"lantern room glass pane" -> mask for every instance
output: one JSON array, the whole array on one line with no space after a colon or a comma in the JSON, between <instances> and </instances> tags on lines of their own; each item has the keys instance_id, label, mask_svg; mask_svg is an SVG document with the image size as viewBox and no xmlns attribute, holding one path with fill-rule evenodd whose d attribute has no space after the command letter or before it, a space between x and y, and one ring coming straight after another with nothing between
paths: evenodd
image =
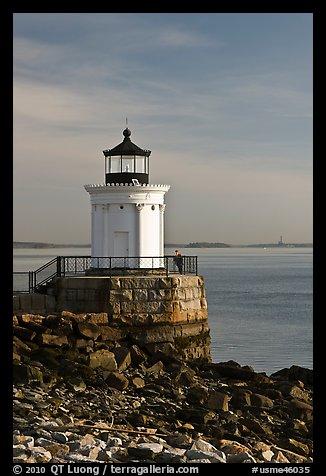
<instances>
[{"instance_id":1,"label":"lantern room glass pane","mask_svg":"<svg viewBox=\"0 0 326 476\"><path fill-rule=\"evenodd\" d=\"M122 159L122 172L125 173L133 173L134 171L134 156L123 156Z\"/></svg>"},{"instance_id":2,"label":"lantern room glass pane","mask_svg":"<svg viewBox=\"0 0 326 476\"><path fill-rule=\"evenodd\" d=\"M121 172L121 158L119 157L111 157L111 168L110 173L117 173Z\"/></svg>"},{"instance_id":3,"label":"lantern room glass pane","mask_svg":"<svg viewBox=\"0 0 326 476\"><path fill-rule=\"evenodd\" d=\"M136 157L136 172L139 173L145 173L145 157Z\"/></svg>"}]
</instances>

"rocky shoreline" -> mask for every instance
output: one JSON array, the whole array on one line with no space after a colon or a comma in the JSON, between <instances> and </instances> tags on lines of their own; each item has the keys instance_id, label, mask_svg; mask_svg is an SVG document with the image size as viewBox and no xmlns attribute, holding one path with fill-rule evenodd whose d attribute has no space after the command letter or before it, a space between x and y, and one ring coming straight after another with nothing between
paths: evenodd
<instances>
[{"instance_id":1,"label":"rocky shoreline","mask_svg":"<svg viewBox=\"0 0 326 476\"><path fill-rule=\"evenodd\" d=\"M312 421L313 371L297 366L281 370L269 376L248 366L243 366L233 361L217 363L205 362L184 362L170 343L158 349L154 346L143 346L130 342L101 342L97 340L95 325L78 327L80 334L73 347L67 344L66 336L73 328L74 316L27 316L14 316L14 342L13 449L14 463L160 463L164 464L233 463L311 463L313 459Z\"/></svg>"}]
</instances>

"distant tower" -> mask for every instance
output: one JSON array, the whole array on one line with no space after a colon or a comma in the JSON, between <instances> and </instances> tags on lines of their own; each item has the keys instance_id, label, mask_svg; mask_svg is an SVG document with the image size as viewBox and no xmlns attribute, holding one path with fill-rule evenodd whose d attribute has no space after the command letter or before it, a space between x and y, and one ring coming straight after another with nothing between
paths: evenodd
<instances>
[{"instance_id":1,"label":"distant tower","mask_svg":"<svg viewBox=\"0 0 326 476\"><path fill-rule=\"evenodd\" d=\"M149 184L149 158L152 151L139 148L130 140L131 132L127 126L123 132L123 142L111 149L102 151L105 157L105 184L95 184L85 185L86 192L90 193L92 213L92 235L91 239L92 249L91 253L93 257L164 257L164 196L171 186ZM138 267L147 267L138 261Z\"/></svg>"},{"instance_id":2,"label":"distant tower","mask_svg":"<svg viewBox=\"0 0 326 476\"><path fill-rule=\"evenodd\" d=\"M282 246L284 244L282 239L282 235L281 234L280 239L278 243L279 246Z\"/></svg>"}]
</instances>

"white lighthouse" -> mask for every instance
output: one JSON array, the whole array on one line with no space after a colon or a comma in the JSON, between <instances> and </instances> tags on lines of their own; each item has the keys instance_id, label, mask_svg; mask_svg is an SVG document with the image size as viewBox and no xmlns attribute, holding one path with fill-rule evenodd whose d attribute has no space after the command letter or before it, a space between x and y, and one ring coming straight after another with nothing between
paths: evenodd
<instances>
[{"instance_id":1,"label":"white lighthouse","mask_svg":"<svg viewBox=\"0 0 326 476\"><path fill-rule=\"evenodd\" d=\"M159 257L164 257L164 196L171 186L153 184L149 184L149 163L151 151L140 148L130 140L131 132L128 126L123 132L124 139L120 144L111 149L102 151L105 157L105 184L85 184L85 189L90 195L91 200L92 220L91 250L93 267L106 267L102 259L102 264L96 264L96 258L103 257L109 257L130 258L131 267L153 267L153 258L157 259L154 267L162 266ZM151 263L148 258L152 259Z\"/></svg>"}]
</instances>

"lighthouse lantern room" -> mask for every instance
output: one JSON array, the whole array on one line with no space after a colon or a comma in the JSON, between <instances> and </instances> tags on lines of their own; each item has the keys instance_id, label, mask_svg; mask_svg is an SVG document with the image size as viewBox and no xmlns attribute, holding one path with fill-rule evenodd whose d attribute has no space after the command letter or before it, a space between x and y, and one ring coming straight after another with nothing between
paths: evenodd
<instances>
[{"instance_id":1,"label":"lighthouse lantern room","mask_svg":"<svg viewBox=\"0 0 326 476\"><path fill-rule=\"evenodd\" d=\"M92 258L105 257L135 257L134 267L147 267L146 260L136 260L136 258L145 257L158 258L164 256L164 212L165 208L164 195L169 189L170 185L157 185L149 183L149 159L151 150L142 149L130 141L131 132L128 127L123 131L124 141L112 149L104 150L105 164L105 184L93 184L85 185L86 191L90 194L92 214ZM96 260L92 261L96 267ZM157 261L159 267L160 260Z\"/></svg>"}]
</instances>

